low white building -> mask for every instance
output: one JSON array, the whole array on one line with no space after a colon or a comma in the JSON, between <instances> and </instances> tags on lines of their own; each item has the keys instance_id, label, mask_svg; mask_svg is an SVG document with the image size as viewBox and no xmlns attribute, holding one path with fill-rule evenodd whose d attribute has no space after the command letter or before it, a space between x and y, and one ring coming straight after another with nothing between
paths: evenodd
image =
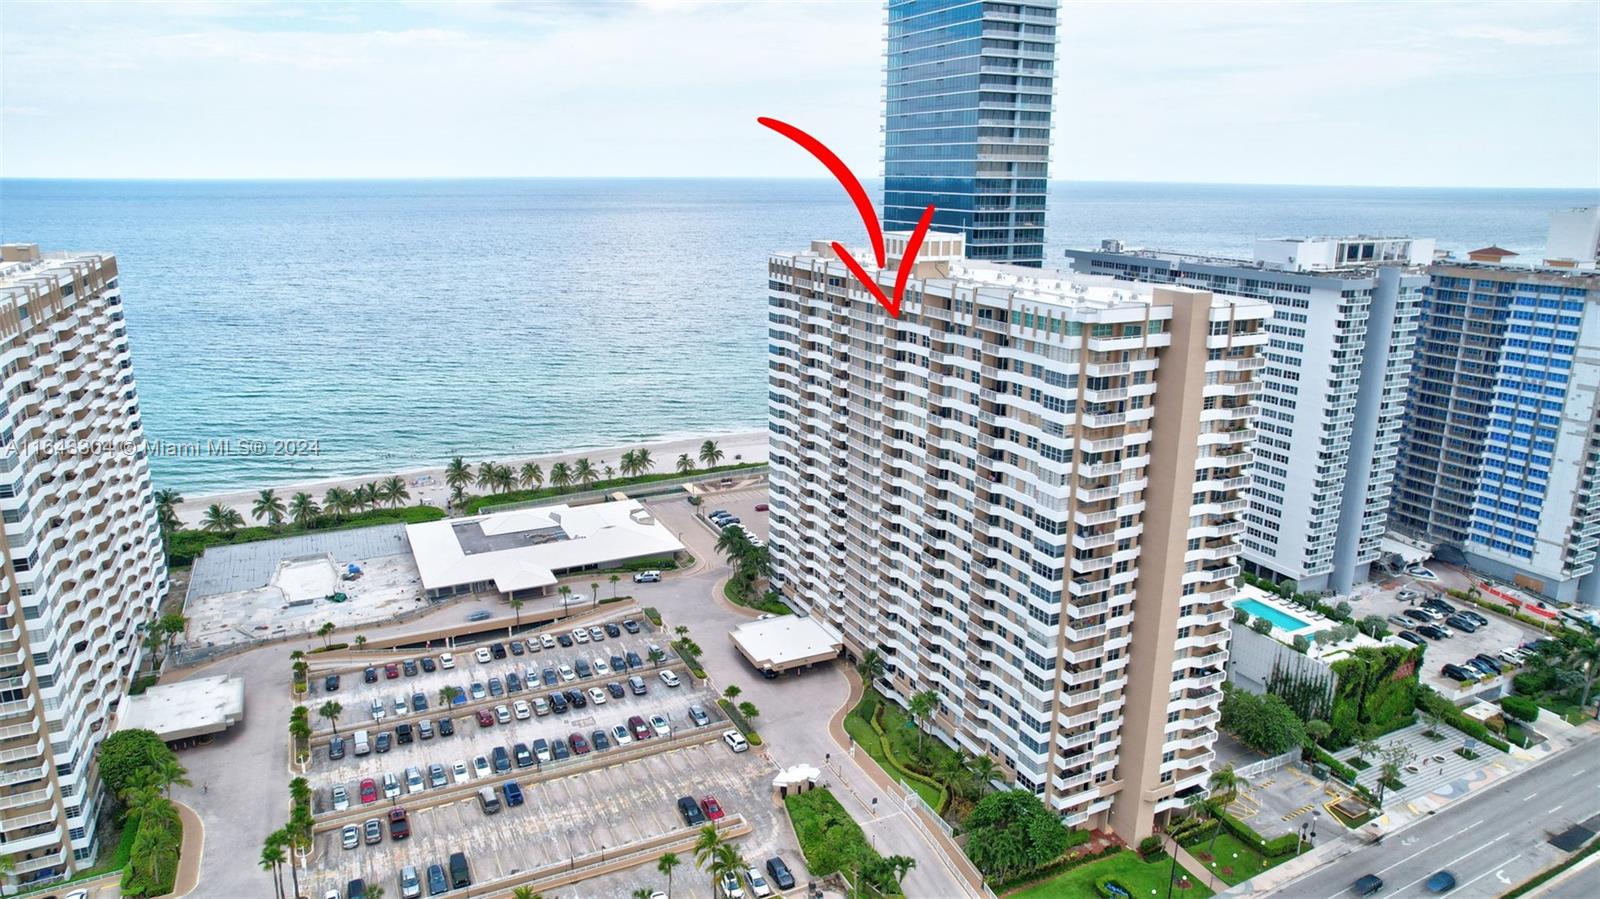
<instances>
[{"instance_id":1,"label":"low white building","mask_svg":"<svg viewBox=\"0 0 1600 899\"><path fill-rule=\"evenodd\" d=\"M838 657L843 651L843 638L838 630L815 617L791 615L753 620L730 631L730 639L750 663L760 671L780 672L828 661Z\"/></svg>"},{"instance_id":2,"label":"low white building","mask_svg":"<svg viewBox=\"0 0 1600 899\"><path fill-rule=\"evenodd\" d=\"M672 557L685 548L676 535L653 517L647 508L634 499L579 506L557 505L407 525L407 536L428 599L475 592L498 592L510 598L527 598L546 594L563 576L639 560Z\"/></svg>"},{"instance_id":3,"label":"low white building","mask_svg":"<svg viewBox=\"0 0 1600 899\"><path fill-rule=\"evenodd\" d=\"M124 702L117 723L117 730L143 729L151 731L164 741L170 742L218 733L244 720L245 707L245 681L235 674L189 680L150 687L142 694L129 696Z\"/></svg>"}]
</instances>

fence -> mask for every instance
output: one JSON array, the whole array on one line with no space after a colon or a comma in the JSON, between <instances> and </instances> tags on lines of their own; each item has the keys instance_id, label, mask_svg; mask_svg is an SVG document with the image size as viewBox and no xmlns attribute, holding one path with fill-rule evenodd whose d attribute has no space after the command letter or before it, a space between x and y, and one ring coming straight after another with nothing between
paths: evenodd
<instances>
[{"instance_id":1,"label":"fence","mask_svg":"<svg viewBox=\"0 0 1600 899\"><path fill-rule=\"evenodd\" d=\"M948 822L913 789L902 782L896 781L903 791L903 800L907 806L920 806L937 825L949 836L954 837L954 827Z\"/></svg>"},{"instance_id":2,"label":"fence","mask_svg":"<svg viewBox=\"0 0 1600 899\"><path fill-rule=\"evenodd\" d=\"M495 513L560 504L572 505L610 500L616 493L622 493L630 497L643 497L676 491L689 484L726 479L736 479L767 475L768 466L764 464L754 464L749 467L710 473L691 474L676 478L663 479L635 485L582 491L560 494L536 500L514 501L496 504L486 503L479 508L478 514Z\"/></svg>"},{"instance_id":3,"label":"fence","mask_svg":"<svg viewBox=\"0 0 1600 899\"><path fill-rule=\"evenodd\" d=\"M1297 747L1278 756L1258 761L1235 769L1235 774L1247 779L1256 778L1260 776L1280 769L1300 759L1301 755L1301 749Z\"/></svg>"}]
</instances>

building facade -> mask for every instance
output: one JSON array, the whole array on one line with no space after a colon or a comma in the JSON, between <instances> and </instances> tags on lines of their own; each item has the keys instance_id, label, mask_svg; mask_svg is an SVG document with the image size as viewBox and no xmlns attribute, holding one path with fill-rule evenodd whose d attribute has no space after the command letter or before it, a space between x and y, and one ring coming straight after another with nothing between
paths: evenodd
<instances>
[{"instance_id":1,"label":"building facade","mask_svg":"<svg viewBox=\"0 0 1600 899\"><path fill-rule=\"evenodd\" d=\"M40 254L36 245L7 245L0 249L0 373L6 393L0 416L0 500L6 540L0 555L0 599L5 604L0 638L0 853L12 860L15 883L46 883L92 864L98 846L97 822L104 798L93 759L141 658L142 635L166 589L167 575L147 463L114 256L96 254Z\"/></svg>"},{"instance_id":2,"label":"building facade","mask_svg":"<svg viewBox=\"0 0 1600 899\"><path fill-rule=\"evenodd\" d=\"M1204 787L1212 761L1228 638L1249 452L1258 412L1253 402L1269 307L1259 300L965 260L960 235L934 233L918 257L900 319L888 318L824 244L769 258L771 535L774 582L790 603L838 627L851 656L877 649L890 666L881 686L895 702L932 690L938 701L931 728L947 742L996 759L1009 780L1036 793L1071 824L1114 828L1130 840L1148 834L1157 817ZM906 234L888 235L890 263L877 277L891 284Z\"/></svg>"},{"instance_id":3,"label":"building facade","mask_svg":"<svg viewBox=\"0 0 1600 899\"><path fill-rule=\"evenodd\" d=\"M912 230L929 204L936 205L935 228L963 233L969 258L1042 265L1053 103L1052 97L1057 37L1057 0L1016 0L1012 2L975 2L971 0L890 0L887 5L888 35L885 89L884 162L885 188L882 220L886 230Z\"/></svg>"},{"instance_id":4,"label":"building facade","mask_svg":"<svg viewBox=\"0 0 1600 899\"><path fill-rule=\"evenodd\" d=\"M1594 574L1596 547L1600 541L1600 272L1447 262L1433 266L1422 313L1393 514L1397 527L1461 553L1472 567L1552 599L1600 604L1600 577Z\"/></svg>"},{"instance_id":5,"label":"building facade","mask_svg":"<svg viewBox=\"0 0 1600 899\"><path fill-rule=\"evenodd\" d=\"M1105 241L1100 251L1069 250L1065 253L1075 271L1151 283L1179 284L1224 294L1259 298L1273 305L1261 384L1261 416L1243 545L1245 565L1260 573L1294 580L1300 589L1346 593L1367 578L1386 529L1418 316L1434 247L1433 240L1359 237L1261 240L1253 260L1230 259L1141 250L1124 251L1116 241Z\"/></svg>"}]
</instances>

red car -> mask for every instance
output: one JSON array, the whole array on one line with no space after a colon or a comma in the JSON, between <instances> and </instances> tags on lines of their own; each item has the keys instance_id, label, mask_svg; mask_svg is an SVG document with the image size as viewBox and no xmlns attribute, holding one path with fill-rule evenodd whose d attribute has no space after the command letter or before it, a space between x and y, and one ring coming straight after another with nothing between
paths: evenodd
<instances>
[{"instance_id":1,"label":"red car","mask_svg":"<svg viewBox=\"0 0 1600 899\"><path fill-rule=\"evenodd\" d=\"M405 809L401 808L394 808L389 813L389 824L391 840L399 840L407 838L410 834L410 828Z\"/></svg>"},{"instance_id":2,"label":"red car","mask_svg":"<svg viewBox=\"0 0 1600 899\"><path fill-rule=\"evenodd\" d=\"M476 712L476 717L480 727L491 727L494 723L494 716L489 710L481 709Z\"/></svg>"},{"instance_id":3,"label":"red car","mask_svg":"<svg viewBox=\"0 0 1600 899\"><path fill-rule=\"evenodd\" d=\"M570 735L569 739L569 743L574 754L581 755L590 752L590 747L586 739L582 734L575 733Z\"/></svg>"},{"instance_id":4,"label":"red car","mask_svg":"<svg viewBox=\"0 0 1600 899\"><path fill-rule=\"evenodd\" d=\"M708 796L701 799L701 806L707 818L712 821L720 819L724 817L724 812L715 797Z\"/></svg>"},{"instance_id":5,"label":"red car","mask_svg":"<svg viewBox=\"0 0 1600 899\"><path fill-rule=\"evenodd\" d=\"M359 790L361 801L364 803L370 803L378 800L378 790L375 781L371 778L365 778L360 781Z\"/></svg>"},{"instance_id":6,"label":"red car","mask_svg":"<svg viewBox=\"0 0 1600 899\"><path fill-rule=\"evenodd\" d=\"M768 511L769 507L767 503L759 503L754 507L755 511L764 512Z\"/></svg>"},{"instance_id":7,"label":"red car","mask_svg":"<svg viewBox=\"0 0 1600 899\"><path fill-rule=\"evenodd\" d=\"M400 671L398 665L394 663L389 663L385 665L385 677L388 679L397 679L400 675Z\"/></svg>"},{"instance_id":8,"label":"red car","mask_svg":"<svg viewBox=\"0 0 1600 899\"><path fill-rule=\"evenodd\" d=\"M641 716L634 715L628 719L628 725L633 735L636 740L642 740L647 739L652 736L652 732Z\"/></svg>"}]
</instances>

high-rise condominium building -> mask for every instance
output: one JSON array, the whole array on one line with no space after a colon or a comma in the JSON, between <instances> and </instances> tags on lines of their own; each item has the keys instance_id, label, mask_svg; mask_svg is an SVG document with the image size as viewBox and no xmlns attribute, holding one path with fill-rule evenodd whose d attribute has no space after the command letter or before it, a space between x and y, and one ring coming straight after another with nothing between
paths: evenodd
<instances>
[{"instance_id":1,"label":"high-rise condominium building","mask_svg":"<svg viewBox=\"0 0 1600 899\"><path fill-rule=\"evenodd\" d=\"M1105 241L1101 251L1067 250L1074 270L1154 283L1179 284L1225 294L1259 298L1273 304L1260 400L1261 416L1243 545L1243 561L1256 571L1294 580L1301 589L1345 592L1366 579L1385 533L1418 314L1434 247L1433 240L1358 237L1259 240L1254 259L1244 260L1123 249L1116 241Z\"/></svg>"},{"instance_id":2,"label":"high-rise condominium building","mask_svg":"<svg viewBox=\"0 0 1600 899\"><path fill-rule=\"evenodd\" d=\"M114 256L98 254L41 254L35 245L7 245L0 249L0 374L5 392L0 412L0 505L6 538L0 559L0 598L5 606L0 628L0 854L11 859L15 882L36 883L57 879L89 864L97 851L96 825L104 798L93 759L140 658L141 628L152 619L166 587L166 570L146 460Z\"/></svg>"},{"instance_id":3,"label":"high-rise condominium building","mask_svg":"<svg viewBox=\"0 0 1600 899\"><path fill-rule=\"evenodd\" d=\"M969 258L1042 265L1057 34L1057 0L982 2L974 0L889 0L886 83L884 228L912 230L929 204L936 205L935 227L964 234Z\"/></svg>"},{"instance_id":4,"label":"high-rise condominium building","mask_svg":"<svg viewBox=\"0 0 1600 899\"><path fill-rule=\"evenodd\" d=\"M931 724L946 740L1001 763L1008 779L1035 792L1070 823L1114 828L1129 839L1148 834L1156 817L1204 787L1212 761L1229 629L1250 444L1255 439L1257 372L1269 307L1258 300L964 259L960 235L934 233L916 263L900 319L888 317L822 243L769 258L772 544L775 581L790 602L840 627L851 655L877 649L890 666L883 687L898 703L929 690L938 698ZM889 285L907 234L889 234L890 267L877 276Z\"/></svg>"},{"instance_id":5,"label":"high-rise condominium building","mask_svg":"<svg viewBox=\"0 0 1600 899\"><path fill-rule=\"evenodd\" d=\"M1392 517L1399 528L1461 551L1473 567L1554 599L1600 605L1600 575L1593 570L1600 533L1600 272L1446 262L1433 266L1422 313Z\"/></svg>"}]
</instances>

